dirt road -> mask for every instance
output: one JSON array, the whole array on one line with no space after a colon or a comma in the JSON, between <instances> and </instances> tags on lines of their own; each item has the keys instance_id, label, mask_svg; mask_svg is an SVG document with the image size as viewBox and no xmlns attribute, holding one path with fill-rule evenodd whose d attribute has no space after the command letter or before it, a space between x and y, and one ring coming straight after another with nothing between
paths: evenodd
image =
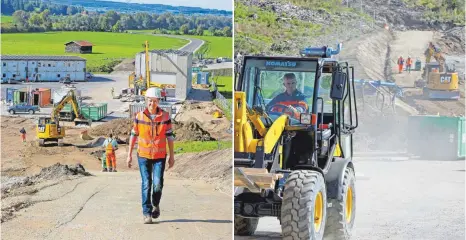
<instances>
[{"instance_id":1,"label":"dirt road","mask_svg":"<svg viewBox=\"0 0 466 240\"><path fill-rule=\"evenodd\" d=\"M396 157L391 154L387 155L365 153L359 155L354 159L356 172L356 216L352 239L363 240L381 240L388 239L437 240L442 239L455 240L461 240L465 239L464 219L465 195L464 161L435 161L409 160L405 157ZM281 229L277 218L261 218L255 235L250 237L244 237L234 236L237 240L246 239L281 239Z\"/></svg>"},{"instance_id":2,"label":"dirt road","mask_svg":"<svg viewBox=\"0 0 466 240\"><path fill-rule=\"evenodd\" d=\"M43 201L16 213L17 217L7 222L2 224L2 239L147 239L209 239L231 239L231 211L232 201L230 196L221 192L215 191L207 183L179 179L170 176L166 178L161 205L162 215L153 225L144 225L141 212L140 191L140 177L138 171L130 172L108 173L92 172L95 176L86 177L69 181L47 188L32 196L36 200Z\"/></svg>"},{"instance_id":3,"label":"dirt road","mask_svg":"<svg viewBox=\"0 0 466 240\"><path fill-rule=\"evenodd\" d=\"M420 59L424 65L425 61L424 52L429 42L434 40L434 32L428 31L407 31L405 32L396 32L394 41L392 41L390 45L391 49L391 60L393 77L396 83L397 84L404 88L405 101L409 104L417 109L420 113L433 114L438 114L446 116L459 115L464 115L465 112L464 85L459 84L462 91L462 96L458 101L436 100L423 99L422 95L422 89L414 89L414 82L417 80L422 79L421 71L402 72L400 75L396 65L397 58L402 55L406 60L409 55L413 60ZM448 61L449 57L445 55L445 56Z\"/></svg>"}]
</instances>

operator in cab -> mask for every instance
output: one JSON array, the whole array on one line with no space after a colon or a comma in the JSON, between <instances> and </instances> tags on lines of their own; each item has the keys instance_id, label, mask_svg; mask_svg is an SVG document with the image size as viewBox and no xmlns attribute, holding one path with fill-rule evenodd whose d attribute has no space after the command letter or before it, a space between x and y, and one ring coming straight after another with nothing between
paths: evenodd
<instances>
[{"instance_id":1,"label":"operator in cab","mask_svg":"<svg viewBox=\"0 0 466 240\"><path fill-rule=\"evenodd\" d=\"M286 73L283 78L283 84L285 88L285 92L278 95L274 98L267 104L266 108L269 112L273 112L286 113L295 118L299 120L299 114L304 113L309 111L309 107L305 101L306 96L297 89L297 81L296 77L294 73Z\"/></svg>"}]
</instances>

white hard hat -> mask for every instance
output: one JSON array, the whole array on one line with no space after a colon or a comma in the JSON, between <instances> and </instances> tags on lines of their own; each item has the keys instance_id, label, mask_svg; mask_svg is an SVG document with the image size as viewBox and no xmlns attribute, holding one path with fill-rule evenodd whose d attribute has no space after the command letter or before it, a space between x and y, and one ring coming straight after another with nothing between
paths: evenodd
<instances>
[{"instance_id":1,"label":"white hard hat","mask_svg":"<svg viewBox=\"0 0 466 240\"><path fill-rule=\"evenodd\" d=\"M163 97L161 95L161 90L158 88L153 87L151 88L150 88L146 91L145 96L145 97L152 98L159 98Z\"/></svg>"}]
</instances>

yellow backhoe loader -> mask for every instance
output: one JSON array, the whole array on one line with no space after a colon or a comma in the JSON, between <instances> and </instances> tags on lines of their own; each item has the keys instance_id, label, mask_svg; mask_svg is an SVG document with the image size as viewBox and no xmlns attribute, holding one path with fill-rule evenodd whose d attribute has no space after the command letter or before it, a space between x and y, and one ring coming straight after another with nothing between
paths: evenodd
<instances>
[{"instance_id":1,"label":"yellow backhoe loader","mask_svg":"<svg viewBox=\"0 0 466 240\"><path fill-rule=\"evenodd\" d=\"M433 99L459 99L460 97L458 74L452 67L446 64L446 60L442 53L433 43L429 43L429 45L425 52L426 62L422 76L423 79L419 80L415 82L415 87L423 88L423 94L426 98ZM432 57L435 59L435 62L430 62Z\"/></svg>"},{"instance_id":2,"label":"yellow backhoe loader","mask_svg":"<svg viewBox=\"0 0 466 240\"><path fill-rule=\"evenodd\" d=\"M54 108L52 112L50 117L40 117L36 126L36 134L39 142L39 146L44 146L48 142L57 142L57 146L63 146L63 139L65 135L65 127L60 124L59 120L59 116L60 112L64 107L67 103L71 103L75 116L74 121L75 125L84 125L91 126L91 119L86 119L82 116L74 90L70 90ZM83 138L82 134L80 138ZM85 135L84 138L88 138Z\"/></svg>"},{"instance_id":3,"label":"yellow backhoe loader","mask_svg":"<svg viewBox=\"0 0 466 240\"><path fill-rule=\"evenodd\" d=\"M301 57L244 56L239 76L236 80L234 98L234 184L235 188L234 201L234 234L244 236L251 235L255 232L260 217L275 217L280 221L283 239L350 239L356 213L355 169L352 159L353 153L353 134L358 125L358 121L354 83L354 68L343 62L336 61L332 56L340 52L341 43L336 50L326 47L307 48L300 52Z\"/></svg>"}]
</instances>

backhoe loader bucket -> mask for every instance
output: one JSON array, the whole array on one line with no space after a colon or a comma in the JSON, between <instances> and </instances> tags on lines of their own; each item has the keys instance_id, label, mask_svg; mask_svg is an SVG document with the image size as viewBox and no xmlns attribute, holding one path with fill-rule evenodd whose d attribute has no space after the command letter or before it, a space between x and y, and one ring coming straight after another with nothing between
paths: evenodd
<instances>
[{"instance_id":1,"label":"backhoe loader bucket","mask_svg":"<svg viewBox=\"0 0 466 240\"><path fill-rule=\"evenodd\" d=\"M82 140L92 140L95 138L92 138L89 134L88 136L88 132L89 131L85 130L81 132L80 137Z\"/></svg>"}]
</instances>

